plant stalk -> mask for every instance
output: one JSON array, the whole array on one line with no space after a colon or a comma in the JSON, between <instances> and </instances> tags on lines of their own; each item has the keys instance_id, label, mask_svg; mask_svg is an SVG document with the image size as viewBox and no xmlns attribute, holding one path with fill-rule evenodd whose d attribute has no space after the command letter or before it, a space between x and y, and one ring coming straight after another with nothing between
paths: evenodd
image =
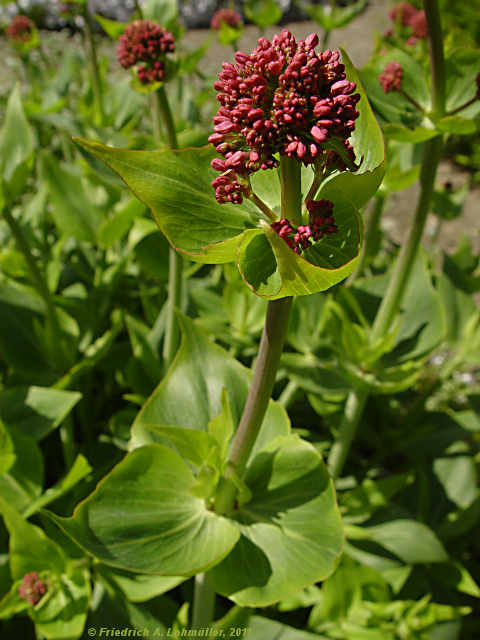
<instances>
[{"instance_id":1,"label":"plant stalk","mask_svg":"<svg viewBox=\"0 0 480 640\"><path fill-rule=\"evenodd\" d=\"M192 628L196 629L208 626L214 618L215 598L215 593L209 581L207 573L203 573L195 575L194 588L193 608L192 615Z\"/></svg>"},{"instance_id":2,"label":"plant stalk","mask_svg":"<svg viewBox=\"0 0 480 640\"><path fill-rule=\"evenodd\" d=\"M85 34L88 46L90 63L92 73L91 77L92 81L92 85L95 101L100 118L100 122L103 122L104 118L102 86L99 69L98 57L94 37L93 21L88 6L88 2L86 2L84 6L83 16L85 21Z\"/></svg>"},{"instance_id":3,"label":"plant stalk","mask_svg":"<svg viewBox=\"0 0 480 640\"><path fill-rule=\"evenodd\" d=\"M424 145L420 178L420 194L412 224L407 237L399 253L387 291L378 311L372 328L371 339L373 343L383 336L392 324L399 310L421 240L430 206L438 166L443 148L443 137L439 135L425 142ZM442 34L437 0L423 0L427 20L432 78L432 102L436 114L440 116L445 113L445 79ZM353 389L347 398L344 414L336 440L329 455L328 466L333 476L338 477L341 473L368 398L368 393Z\"/></svg>"},{"instance_id":4,"label":"plant stalk","mask_svg":"<svg viewBox=\"0 0 480 640\"><path fill-rule=\"evenodd\" d=\"M182 292L182 260L180 256L174 249L169 248L169 272L166 325L163 349L163 356L167 367L172 363L180 341L180 330L175 315L176 308L180 307ZM153 119L154 133L157 143L161 143L160 132L163 124L167 145L172 149L178 149L178 142L172 113L164 87L163 86L152 93Z\"/></svg>"}]
</instances>

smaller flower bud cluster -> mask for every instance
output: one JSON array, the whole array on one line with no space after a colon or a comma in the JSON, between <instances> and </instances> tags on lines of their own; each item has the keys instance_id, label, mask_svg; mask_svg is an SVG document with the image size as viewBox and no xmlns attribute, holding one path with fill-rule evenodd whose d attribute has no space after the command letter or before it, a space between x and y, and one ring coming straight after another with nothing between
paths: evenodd
<instances>
[{"instance_id":1,"label":"smaller flower bud cluster","mask_svg":"<svg viewBox=\"0 0 480 640\"><path fill-rule=\"evenodd\" d=\"M47 586L45 582L40 579L37 572L30 572L32 573L25 574L21 583L18 588L18 593L21 599L25 600L32 605L36 605L47 591Z\"/></svg>"},{"instance_id":2,"label":"smaller flower bud cluster","mask_svg":"<svg viewBox=\"0 0 480 640\"><path fill-rule=\"evenodd\" d=\"M310 200L307 204L307 209L309 212L309 224L294 227L288 219L284 218L271 224L271 228L280 236L295 253L300 254L304 251L327 235L335 234L338 230L333 215L333 203L327 200L322 200L318 201Z\"/></svg>"},{"instance_id":3,"label":"smaller flower bud cluster","mask_svg":"<svg viewBox=\"0 0 480 640\"><path fill-rule=\"evenodd\" d=\"M408 2L401 2L393 7L389 14L390 19L396 24L409 28L411 35L407 40L407 44L414 44L419 39L427 38L427 24L425 12L424 10L419 10L410 3ZM394 33L390 29L385 35L388 37Z\"/></svg>"},{"instance_id":4,"label":"smaller flower bud cluster","mask_svg":"<svg viewBox=\"0 0 480 640\"><path fill-rule=\"evenodd\" d=\"M19 14L20 15L15 16L6 30L7 37L14 43L27 43L32 37L34 29L34 23L27 16Z\"/></svg>"},{"instance_id":5,"label":"smaller flower bud cluster","mask_svg":"<svg viewBox=\"0 0 480 640\"><path fill-rule=\"evenodd\" d=\"M403 76L403 69L400 63L392 61L386 65L383 73L379 75L379 81L385 93L392 91L399 91L401 88L401 84Z\"/></svg>"},{"instance_id":6,"label":"smaller flower bud cluster","mask_svg":"<svg viewBox=\"0 0 480 640\"><path fill-rule=\"evenodd\" d=\"M137 75L141 84L146 85L163 81L165 76L165 55L175 51L174 36L160 25L149 20L136 20L131 23L120 37L117 53L117 58L122 67L127 68L138 66Z\"/></svg>"},{"instance_id":7,"label":"smaller flower bud cluster","mask_svg":"<svg viewBox=\"0 0 480 640\"><path fill-rule=\"evenodd\" d=\"M210 23L210 27L214 30L220 30L222 23L223 23L232 28L239 28L242 24L242 19L238 12L233 9L224 8L217 11L213 16Z\"/></svg>"}]
</instances>

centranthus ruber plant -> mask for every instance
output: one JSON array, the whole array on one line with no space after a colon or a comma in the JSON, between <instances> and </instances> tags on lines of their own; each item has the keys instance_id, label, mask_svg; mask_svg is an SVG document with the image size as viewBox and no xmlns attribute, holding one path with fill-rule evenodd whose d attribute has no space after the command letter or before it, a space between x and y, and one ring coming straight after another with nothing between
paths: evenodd
<instances>
[{"instance_id":1,"label":"centranthus ruber plant","mask_svg":"<svg viewBox=\"0 0 480 640\"><path fill-rule=\"evenodd\" d=\"M265 606L290 596L334 572L343 548L343 532L332 481L316 448L293 433L286 413L271 397L287 329L292 297L327 290L350 274L358 261L362 235L359 208L375 193L383 175L384 146L382 136L352 63L345 52L316 52L317 35L299 41L286 29L270 41L262 37L250 55L238 51L235 64L225 62L215 87L220 105L209 147L181 150L135 151L116 149L82 140L78 143L118 172L136 196L150 207L159 226L175 250L203 264L236 263L247 288L269 301L262 337L253 375L222 349L209 341L192 321L178 313L183 340L167 374L138 415L131 430L130 452L78 508L70 519L50 515L77 543L104 563L128 571L164 575L166 588L198 573L193 625L206 624L212 617L215 592L244 607Z\"/></svg>"}]
</instances>

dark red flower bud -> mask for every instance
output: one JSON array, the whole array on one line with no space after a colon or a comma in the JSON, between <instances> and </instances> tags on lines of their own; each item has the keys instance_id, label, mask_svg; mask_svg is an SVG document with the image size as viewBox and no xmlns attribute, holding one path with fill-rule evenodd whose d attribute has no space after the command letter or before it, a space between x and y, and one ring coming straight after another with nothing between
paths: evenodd
<instances>
[{"instance_id":1,"label":"dark red flower bud","mask_svg":"<svg viewBox=\"0 0 480 640\"><path fill-rule=\"evenodd\" d=\"M379 76L379 81L382 86L385 93L395 90L400 90L403 76L403 69L400 63L392 61L386 65L384 72Z\"/></svg>"},{"instance_id":2,"label":"dark red flower bud","mask_svg":"<svg viewBox=\"0 0 480 640\"><path fill-rule=\"evenodd\" d=\"M117 59L124 68L138 66L137 73L139 81L143 84L150 84L164 80L166 54L175 52L175 43L172 34L166 30L161 25L148 20L136 20L131 23L120 37L117 52Z\"/></svg>"},{"instance_id":3,"label":"dark red flower bud","mask_svg":"<svg viewBox=\"0 0 480 640\"><path fill-rule=\"evenodd\" d=\"M411 3L407 2L401 2L393 7L391 11L389 12L389 16L393 22L398 22L404 26L410 25L411 19L417 15L418 11Z\"/></svg>"},{"instance_id":4,"label":"dark red flower bud","mask_svg":"<svg viewBox=\"0 0 480 640\"><path fill-rule=\"evenodd\" d=\"M210 27L215 30L220 30L222 23L223 23L230 27L235 28L242 26L242 19L239 13L232 9L225 8L217 11L213 16L210 23Z\"/></svg>"},{"instance_id":5,"label":"dark red flower bud","mask_svg":"<svg viewBox=\"0 0 480 640\"><path fill-rule=\"evenodd\" d=\"M37 572L30 572L32 573L25 574L21 583L18 588L18 593L21 599L25 600L32 605L36 605L47 591L47 585L39 577Z\"/></svg>"},{"instance_id":6,"label":"dark red flower bud","mask_svg":"<svg viewBox=\"0 0 480 640\"><path fill-rule=\"evenodd\" d=\"M295 229L288 219L282 219L271 224L271 228L298 254L300 254L307 249L327 235L330 235L338 231L333 218L333 203L327 200L314 201L310 200L306 205L309 212L309 225L300 225Z\"/></svg>"},{"instance_id":7,"label":"dark red flower bud","mask_svg":"<svg viewBox=\"0 0 480 640\"><path fill-rule=\"evenodd\" d=\"M25 43L32 39L34 28L34 23L27 16L19 14L15 16L7 28L6 33L7 37L14 43Z\"/></svg>"}]
</instances>

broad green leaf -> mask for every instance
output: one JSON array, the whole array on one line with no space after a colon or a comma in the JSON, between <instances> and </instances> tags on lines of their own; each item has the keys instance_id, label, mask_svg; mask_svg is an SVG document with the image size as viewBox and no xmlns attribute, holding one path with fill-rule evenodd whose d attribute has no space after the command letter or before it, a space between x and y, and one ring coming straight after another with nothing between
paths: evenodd
<instances>
[{"instance_id":1,"label":"broad green leaf","mask_svg":"<svg viewBox=\"0 0 480 640\"><path fill-rule=\"evenodd\" d=\"M407 519L399 519L390 521L377 525L364 527L368 538L380 544L408 564L444 562L448 559L448 555L440 541L432 530L422 523Z\"/></svg>"},{"instance_id":2,"label":"broad green leaf","mask_svg":"<svg viewBox=\"0 0 480 640\"><path fill-rule=\"evenodd\" d=\"M239 537L238 529L229 521L208 510L204 501L191 495L190 490L196 478L179 455L165 446L154 444L139 448L130 453L99 484L94 492L78 506L71 518L63 518L49 512L49 516L84 549L106 564L119 568L143 573L174 576L191 575L207 570L229 553Z\"/></svg>"},{"instance_id":3,"label":"broad green leaf","mask_svg":"<svg viewBox=\"0 0 480 640\"><path fill-rule=\"evenodd\" d=\"M29 386L31 387L14 387L0 391L0 416L6 424L17 429L23 434L36 440L41 440L53 430L58 427L79 401L81 397L80 392L70 391L62 391L45 387Z\"/></svg>"},{"instance_id":4,"label":"broad green leaf","mask_svg":"<svg viewBox=\"0 0 480 640\"><path fill-rule=\"evenodd\" d=\"M82 185L79 175L71 169L61 166L53 156L45 154L42 158L42 176L48 185L52 206L52 216L60 232L65 234L69 237L74 237L78 240L96 243L98 230L104 218L104 214L96 204L90 200Z\"/></svg>"},{"instance_id":5,"label":"broad green leaf","mask_svg":"<svg viewBox=\"0 0 480 640\"><path fill-rule=\"evenodd\" d=\"M252 215L256 208L248 203L244 205L217 204L211 182L217 173L209 166L211 160L216 154L212 147L198 148L175 151L164 149L157 151L130 151L108 147L82 140L76 140L79 145L99 158L120 175L135 195L151 209L161 230L173 246L198 262L218 263L234 261L236 247L244 230L254 225Z\"/></svg>"},{"instance_id":6,"label":"broad green leaf","mask_svg":"<svg viewBox=\"0 0 480 640\"><path fill-rule=\"evenodd\" d=\"M447 496L454 504L463 509L468 508L480 494L478 487L477 471L474 459L469 453L469 447L463 443L459 442L450 447L447 452L449 456L436 458L433 463L433 471L444 489Z\"/></svg>"},{"instance_id":7,"label":"broad green leaf","mask_svg":"<svg viewBox=\"0 0 480 640\"><path fill-rule=\"evenodd\" d=\"M394 123L389 123L383 126L383 131L388 140L392 140L405 143L421 143L434 137L438 134L437 129L418 126L411 128Z\"/></svg>"},{"instance_id":8,"label":"broad green leaf","mask_svg":"<svg viewBox=\"0 0 480 640\"><path fill-rule=\"evenodd\" d=\"M18 589L21 584L22 580L17 580L11 587L7 594L0 600L0 619L7 619L28 609L30 605L26 601L19 596Z\"/></svg>"},{"instance_id":9,"label":"broad green leaf","mask_svg":"<svg viewBox=\"0 0 480 640\"><path fill-rule=\"evenodd\" d=\"M11 573L14 580L22 578L27 573L34 571L50 571L56 574L61 574L65 571L66 563L66 558L61 548L54 542L46 536L42 529L29 523L11 506L0 495L0 512L3 517L10 536L9 544Z\"/></svg>"},{"instance_id":10,"label":"broad green leaf","mask_svg":"<svg viewBox=\"0 0 480 640\"><path fill-rule=\"evenodd\" d=\"M252 494L250 502L239 506L235 514L240 528L241 536L231 553L219 564L213 568L210 575L217 592L228 597L241 606L266 606L294 595L298 590L324 579L334 571L343 547L343 533L332 481L316 449L296 436L285 436L274 440L255 456L246 472L245 481Z\"/></svg>"},{"instance_id":11,"label":"broad green leaf","mask_svg":"<svg viewBox=\"0 0 480 640\"><path fill-rule=\"evenodd\" d=\"M459 47L458 49L450 52L446 60L446 95L447 93L446 108L447 114L455 109L460 107L475 97L476 87L476 79L480 62L480 55L478 49L468 49L464 47ZM468 116L478 115L480 111L480 105L477 99L473 106L474 112L469 107Z\"/></svg>"},{"instance_id":12,"label":"broad green leaf","mask_svg":"<svg viewBox=\"0 0 480 640\"><path fill-rule=\"evenodd\" d=\"M174 426L164 426L156 424L149 425L147 424L143 427L153 441L157 443L172 447L178 452L183 459L190 462L197 467L201 467L209 455L211 451L218 448L216 440L208 433L196 429Z\"/></svg>"},{"instance_id":13,"label":"broad green leaf","mask_svg":"<svg viewBox=\"0 0 480 640\"><path fill-rule=\"evenodd\" d=\"M35 500L40 496L42 490L44 478L44 465L42 453L34 439L23 435L14 428L7 431L13 446L15 458L14 463L7 472L0 475L0 495L19 511L23 511Z\"/></svg>"},{"instance_id":14,"label":"broad green leaf","mask_svg":"<svg viewBox=\"0 0 480 640\"><path fill-rule=\"evenodd\" d=\"M235 428L227 393L224 387L221 394L221 401L222 411L209 422L208 427L208 433L212 436L219 446L222 458L225 456L230 439L233 434Z\"/></svg>"},{"instance_id":15,"label":"broad green leaf","mask_svg":"<svg viewBox=\"0 0 480 640\"><path fill-rule=\"evenodd\" d=\"M246 17L262 29L275 24L281 19L283 13L275 0L247 0L244 5L244 9Z\"/></svg>"},{"instance_id":16,"label":"broad green leaf","mask_svg":"<svg viewBox=\"0 0 480 640\"><path fill-rule=\"evenodd\" d=\"M6 201L12 200L19 196L23 190L33 167L34 153L34 138L23 109L18 83L10 95L7 105L0 135L0 182L3 182L3 193Z\"/></svg>"},{"instance_id":17,"label":"broad green leaf","mask_svg":"<svg viewBox=\"0 0 480 640\"><path fill-rule=\"evenodd\" d=\"M157 576L135 573L100 565L99 568L101 574L114 582L126 596L130 602L144 602L156 597L172 589L185 580L183 577Z\"/></svg>"},{"instance_id":18,"label":"broad green leaf","mask_svg":"<svg viewBox=\"0 0 480 640\"><path fill-rule=\"evenodd\" d=\"M111 218L106 219L99 228L98 238L99 242L103 247L108 248L112 247L115 243L121 241L123 237L127 234L132 225L133 221L144 213L145 209L144 205L135 198L129 198L128 201L116 210Z\"/></svg>"},{"instance_id":19,"label":"broad green leaf","mask_svg":"<svg viewBox=\"0 0 480 640\"><path fill-rule=\"evenodd\" d=\"M387 507L393 497L413 482L413 475L407 474L398 474L376 480L367 477L358 487L340 494L339 500L342 514L347 518L349 522L360 522L365 520L380 508Z\"/></svg>"},{"instance_id":20,"label":"broad green leaf","mask_svg":"<svg viewBox=\"0 0 480 640\"><path fill-rule=\"evenodd\" d=\"M439 130L443 132L455 135L472 135L476 133L480 130L480 119L469 119L463 115L455 115L447 116L437 121L436 125Z\"/></svg>"},{"instance_id":21,"label":"broad green leaf","mask_svg":"<svg viewBox=\"0 0 480 640\"><path fill-rule=\"evenodd\" d=\"M178 14L177 0L147 0L143 7L143 13L145 18L156 21L166 26L171 22L175 20Z\"/></svg>"},{"instance_id":22,"label":"broad green leaf","mask_svg":"<svg viewBox=\"0 0 480 640\"><path fill-rule=\"evenodd\" d=\"M231 44L236 45L237 42L242 35L243 31L243 27L233 27L222 21L218 30L217 34L218 40L221 44L226 46Z\"/></svg>"},{"instance_id":23,"label":"broad green leaf","mask_svg":"<svg viewBox=\"0 0 480 640\"><path fill-rule=\"evenodd\" d=\"M238 424L246 399L250 383L250 372L223 349L209 340L204 332L185 316L178 315L182 332L182 343L175 359L165 377L142 408L137 417L132 428L131 449L157 441L158 437L151 425L158 425L202 431L207 434L210 421L218 416L222 410L222 390L225 388L234 426ZM289 421L286 413L277 403L270 401L269 406L255 448L262 447L274 437L289 434Z\"/></svg>"},{"instance_id":24,"label":"broad green leaf","mask_svg":"<svg viewBox=\"0 0 480 640\"><path fill-rule=\"evenodd\" d=\"M474 580L468 571L461 564L451 561L448 563L437 563L431 566L430 570L435 580L442 584L455 589L460 592L465 593L473 597L480 598L480 587Z\"/></svg>"}]
</instances>

